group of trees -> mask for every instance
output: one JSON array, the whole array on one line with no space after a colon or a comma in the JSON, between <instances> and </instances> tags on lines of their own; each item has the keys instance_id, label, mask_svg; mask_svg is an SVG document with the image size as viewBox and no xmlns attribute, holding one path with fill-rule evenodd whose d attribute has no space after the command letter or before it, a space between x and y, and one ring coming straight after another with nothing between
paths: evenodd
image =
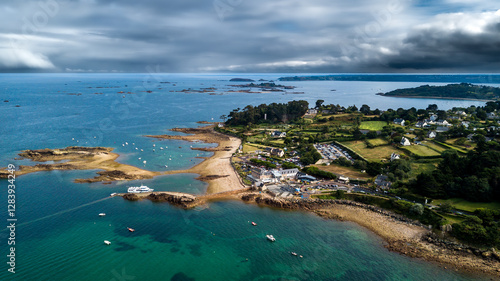
<instances>
[{"instance_id":1,"label":"group of trees","mask_svg":"<svg viewBox=\"0 0 500 281\"><path fill-rule=\"evenodd\" d=\"M263 166L269 168L274 168L278 167L274 164L268 161L261 160L259 159L254 158L250 159L251 162L259 166Z\"/></svg>"},{"instance_id":2,"label":"group of trees","mask_svg":"<svg viewBox=\"0 0 500 281\"><path fill-rule=\"evenodd\" d=\"M324 171L319 169L319 168L312 166L310 166L303 169L303 172L307 173L307 174L322 178L327 179L336 179L337 177L336 175L330 172Z\"/></svg>"},{"instance_id":3,"label":"group of trees","mask_svg":"<svg viewBox=\"0 0 500 281\"><path fill-rule=\"evenodd\" d=\"M321 154L319 154L312 144L306 143L301 143L297 149L300 155L300 162L305 165L309 165L315 163L322 158Z\"/></svg>"},{"instance_id":4,"label":"group of trees","mask_svg":"<svg viewBox=\"0 0 500 281\"><path fill-rule=\"evenodd\" d=\"M244 125L266 123L285 123L296 120L303 116L307 112L309 105L307 101L302 100L298 101L291 101L287 103L272 103L268 105L264 104L255 107L251 105L246 106L243 110L237 109L233 110L228 116L229 118L225 123L229 125Z\"/></svg>"},{"instance_id":5,"label":"group of trees","mask_svg":"<svg viewBox=\"0 0 500 281\"><path fill-rule=\"evenodd\" d=\"M410 183L410 189L423 196L434 198L453 198L457 197L472 201L488 202L493 201L500 201L500 152L496 146L489 146L486 144L479 144L476 150L468 153L466 156L459 156L455 150L448 150L442 153L443 159L435 170L430 173L422 173L418 175L414 181Z\"/></svg>"},{"instance_id":6,"label":"group of trees","mask_svg":"<svg viewBox=\"0 0 500 281\"><path fill-rule=\"evenodd\" d=\"M480 209L476 209L473 216L469 216L467 219L460 223L456 223L452 225L452 235L465 242L477 245L484 245L496 247L500 247L500 230L498 221L500 218L500 210Z\"/></svg>"}]
</instances>

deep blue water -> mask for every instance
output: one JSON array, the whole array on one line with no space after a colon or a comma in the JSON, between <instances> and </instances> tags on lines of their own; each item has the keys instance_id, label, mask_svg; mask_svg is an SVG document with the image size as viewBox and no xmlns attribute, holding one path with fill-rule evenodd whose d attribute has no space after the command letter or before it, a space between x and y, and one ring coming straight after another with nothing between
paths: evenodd
<instances>
[{"instance_id":1,"label":"deep blue water","mask_svg":"<svg viewBox=\"0 0 500 281\"><path fill-rule=\"evenodd\" d=\"M4 260L0 269L0 280L124 280L170 280L176 274L199 280L332 280L473 280L479 278L464 275L387 251L378 237L352 223L324 220L310 213L284 211L250 205L235 201L222 201L187 211L165 204L156 204L148 201L130 202L117 198L105 199L111 192L124 192L128 185L144 183L156 189L200 193L205 192L206 184L195 180L192 174L164 176L150 180L131 182L79 184L73 183L74 178L94 177L95 171L53 171L30 174L16 179L16 212L18 221L16 231L16 274L7 273L7 230L0 231L0 255ZM275 80L283 74L206 75L198 74L169 74L152 76L145 74L0 74L0 166L32 164L25 160L14 160L20 150L64 147L72 145L113 147L120 155L120 162L158 171L187 168L200 162L197 156L209 156L206 152L190 150L190 146L208 146L204 144L171 140L160 141L143 137L147 134L161 134L174 127L194 127L201 120L218 120L220 116L245 105L305 99L313 104L318 99L346 106L368 104L373 108L424 107L434 102L442 109L484 103L467 101L392 98L376 96L377 92L422 85L425 81L403 82L278 82L287 85L295 85L303 95L228 93L231 77ZM0 212L7 226L7 180L0 180ZM196 90L214 86L221 95L174 92L190 88ZM267 242L264 235L271 233L277 237L277 243ZM305 255L303 260L290 255L290 250ZM248 221L257 221L258 227L250 226ZM137 232L129 233L125 227L133 227ZM105 246L103 240L110 240L113 245ZM105 212L107 217L97 217L99 212Z\"/></svg>"}]
</instances>

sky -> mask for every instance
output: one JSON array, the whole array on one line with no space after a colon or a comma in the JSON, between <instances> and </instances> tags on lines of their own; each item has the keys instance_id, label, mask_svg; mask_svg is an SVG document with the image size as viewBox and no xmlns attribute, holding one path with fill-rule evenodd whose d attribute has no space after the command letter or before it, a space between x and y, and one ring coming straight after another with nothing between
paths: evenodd
<instances>
[{"instance_id":1,"label":"sky","mask_svg":"<svg viewBox=\"0 0 500 281\"><path fill-rule=\"evenodd\" d=\"M149 72L153 69L159 72L182 73L268 72L291 73L398 73L427 73L500 72L500 6L489 0L341 0L132 0L44 0L30 1L2 0L0 4L0 72Z\"/></svg>"}]
</instances>

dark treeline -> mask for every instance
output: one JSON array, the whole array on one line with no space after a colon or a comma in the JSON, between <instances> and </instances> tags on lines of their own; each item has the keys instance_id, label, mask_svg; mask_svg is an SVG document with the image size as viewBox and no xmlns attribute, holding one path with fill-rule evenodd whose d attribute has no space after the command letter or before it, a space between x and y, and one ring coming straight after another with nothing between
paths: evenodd
<instances>
[{"instance_id":1,"label":"dark treeline","mask_svg":"<svg viewBox=\"0 0 500 281\"><path fill-rule=\"evenodd\" d=\"M444 86L433 86L425 85L418 87L414 88L398 89L384 94L382 95L389 96L411 96L446 97L456 98L477 99L500 99L500 88L496 87L487 86L475 85L468 83L461 83L459 84L451 84Z\"/></svg>"},{"instance_id":2,"label":"dark treeline","mask_svg":"<svg viewBox=\"0 0 500 281\"><path fill-rule=\"evenodd\" d=\"M301 117L307 112L309 105L307 101L302 100L298 101L293 101L286 103L272 103L268 105L264 104L255 107L250 105L246 106L243 110L237 109L233 110L229 115L229 119L225 123L229 125L244 125L266 123L278 123L282 122L285 123L296 120Z\"/></svg>"},{"instance_id":3,"label":"dark treeline","mask_svg":"<svg viewBox=\"0 0 500 281\"><path fill-rule=\"evenodd\" d=\"M434 198L462 198L471 201L489 202L492 201L500 201L500 146L495 142L485 143L484 140L479 142L475 151L471 151L467 155L462 157L454 150L448 150L442 153L443 159L435 170L431 173L420 173L415 180L409 184L410 189L423 196Z\"/></svg>"}]
</instances>

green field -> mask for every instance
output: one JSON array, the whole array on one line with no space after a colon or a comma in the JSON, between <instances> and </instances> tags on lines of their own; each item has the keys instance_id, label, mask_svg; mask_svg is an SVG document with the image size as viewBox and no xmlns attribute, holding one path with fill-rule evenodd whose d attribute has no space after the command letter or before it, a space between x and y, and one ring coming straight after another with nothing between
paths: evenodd
<instances>
[{"instance_id":1,"label":"green field","mask_svg":"<svg viewBox=\"0 0 500 281\"><path fill-rule=\"evenodd\" d=\"M432 142L424 142L423 144L434 150L438 151L437 152L441 153L446 150L449 148L447 148Z\"/></svg>"},{"instance_id":2,"label":"green field","mask_svg":"<svg viewBox=\"0 0 500 281\"><path fill-rule=\"evenodd\" d=\"M443 217L448 221L448 224L459 223L465 220L463 219L465 218L456 215L446 214L439 214Z\"/></svg>"},{"instance_id":3,"label":"green field","mask_svg":"<svg viewBox=\"0 0 500 281\"><path fill-rule=\"evenodd\" d=\"M339 175L346 176L352 179L357 179L366 180L370 178L369 174L363 173L362 173L358 170L352 167L345 167L338 165L335 164L331 164L327 166L321 165L313 165L321 170L333 173Z\"/></svg>"},{"instance_id":4,"label":"green field","mask_svg":"<svg viewBox=\"0 0 500 281\"><path fill-rule=\"evenodd\" d=\"M410 172L410 178L415 177L419 174L421 173L425 173L432 172L435 168L438 162L422 163L415 162L411 163L411 165L412 170Z\"/></svg>"},{"instance_id":5,"label":"green field","mask_svg":"<svg viewBox=\"0 0 500 281\"><path fill-rule=\"evenodd\" d=\"M413 145L409 146L405 146L405 150L406 149L411 152L418 156L439 156L440 154L440 153L424 145Z\"/></svg>"},{"instance_id":6,"label":"green field","mask_svg":"<svg viewBox=\"0 0 500 281\"><path fill-rule=\"evenodd\" d=\"M444 202L448 202L453 205L454 208L458 210L469 211L467 212L472 212L476 209L480 208L495 209L500 209L500 202L492 202L488 203L478 202L471 202L463 199L457 198L451 198L453 199L441 200L434 200L433 199L432 204L438 206Z\"/></svg>"},{"instance_id":7,"label":"green field","mask_svg":"<svg viewBox=\"0 0 500 281\"><path fill-rule=\"evenodd\" d=\"M368 139L367 142L374 146L377 146L386 145L389 143L386 140L378 138L374 139Z\"/></svg>"},{"instance_id":8,"label":"green field","mask_svg":"<svg viewBox=\"0 0 500 281\"><path fill-rule=\"evenodd\" d=\"M400 154L401 152L397 150L397 149L393 147L388 145L375 147L376 148L367 148L365 141L351 141L349 142L343 142L342 144L351 149L369 161L380 161L383 159L388 159L393 152Z\"/></svg>"},{"instance_id":9,"label":"green field","mask_svg":"<svg viewBox=\"0 0 500 281\"><path fill-rule=\"evenodd\" d=\"M380 131L384 128L383 127L387 125L388 124L384 121L365 121L360 123L360 129L363 130Z\"/></svg>"}]
</instances>

